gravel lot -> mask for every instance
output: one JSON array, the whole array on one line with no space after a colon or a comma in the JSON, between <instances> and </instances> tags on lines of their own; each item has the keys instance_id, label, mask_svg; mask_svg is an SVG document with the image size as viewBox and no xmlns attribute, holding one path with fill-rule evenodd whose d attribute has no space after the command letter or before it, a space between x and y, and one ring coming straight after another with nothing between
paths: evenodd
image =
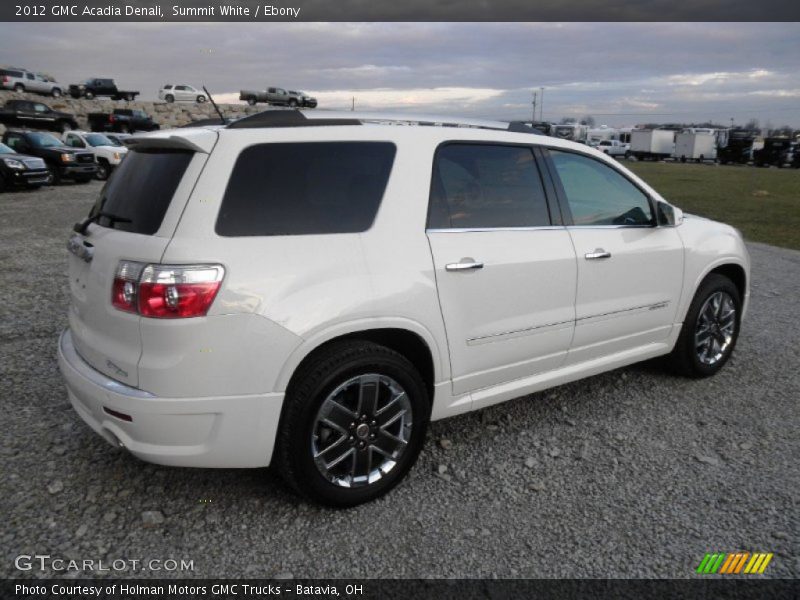
<instances>
[{"instance_id":1,"label":"gravel lot","mask_svg":"<svg viewBox=\"0 0 800 600\"><path fill-rule=\"evenodd\" d=\"M68 297L65 242L72 224L87 214L100 183L0 195L0 384L3 412L0 505L3 514L1 576L51 576L52 572L19 573L12 562L19 554L43 554L70 559L193 559L195 569L183 576L395 577L690 577L705 552L764 551L776 553L766 576L800 577L799 459L800 337L796 302L800 292L800 252L752 244L753 288L750 312L732 362L715 378L695 382L666 375L653 363L634 366L433 425L420 461L402 485L380 501L344 512L322 509L295 499L269 470L193 470L151 466L112 448L78 419L69 405L55 361L57 335L64 326ZM126 571L125 576L157 576L165 573Z\"/></svg>"}]
</instances>

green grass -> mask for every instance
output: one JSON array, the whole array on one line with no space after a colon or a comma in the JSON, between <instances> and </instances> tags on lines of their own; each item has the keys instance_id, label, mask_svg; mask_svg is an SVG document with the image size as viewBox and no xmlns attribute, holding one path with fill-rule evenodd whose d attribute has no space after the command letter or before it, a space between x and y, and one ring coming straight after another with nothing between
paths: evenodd
<instances>
[{"instance_id":1,"label":"green grass","mask_svg":"<svg viewBox=\"0 0 800 600\"><path fill-rule=\"evenodd\" d=\"M641 177L666 199L686 212L699 215L730 224L740 229L748 240L800 250L800 170L735 166L723 166L671 163L658 163L623 161L624 165Z\"/></svg>"}]
</instances>

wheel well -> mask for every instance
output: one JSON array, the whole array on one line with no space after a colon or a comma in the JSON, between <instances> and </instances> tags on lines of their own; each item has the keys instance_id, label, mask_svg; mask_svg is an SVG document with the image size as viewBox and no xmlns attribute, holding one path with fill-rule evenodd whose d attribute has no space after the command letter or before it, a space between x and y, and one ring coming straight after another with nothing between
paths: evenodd
<instances>
[{"instance_id":1,"label":"wheel well","mask_svg":"<svg viewBox=\"0 0 800 600\"><path fill-rule=\"evenodd\" d=\"M425 383L432 403L433 397L435 376L432 353L424 340L416 334L404 329L384 328L356 332L340 336L330 340L317 347L304 358L300 365L295 369L295 373L299 372L300 367L321 350L334 342L345 340L360 340L369 341L389 348L400 354L410 361L417 370Z\"/></svg>"},{"instance_id":2,"label":"wheel well","mask_svg":"<svg viewBox=\"0 0 800 600\"><path fill-rule=\"evenodd\" d=\"M726 277L732 281L737 288L741 300L744 301L744 297L746 292L747 286L746 275L744 270L740 265L734 264L725 264L715 268L709 273L717 273Z\"/></svg>"}]
</instances>

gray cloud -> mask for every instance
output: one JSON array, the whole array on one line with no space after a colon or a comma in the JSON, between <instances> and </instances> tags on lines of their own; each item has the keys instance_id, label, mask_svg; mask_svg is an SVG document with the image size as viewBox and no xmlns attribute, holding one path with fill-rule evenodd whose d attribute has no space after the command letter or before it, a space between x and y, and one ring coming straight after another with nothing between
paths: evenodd
<instances>
[{"instance_id":1,"label":"gray cloud","mask_svg":"<svg viewBox=\"0 0 800 600\"><path fill-rule=\"evenodd\" d=\"M113 76L125 87L141 89L144 98L153 98L159 86L167 82L206 83L214 94L235 93L239 88L279 85L318 93L328 106L344 108L355 95L358 107L462 114L499 118L524 118L530 114L531 89L545 88L545 118L598 114L597 120L619 125L647 121L745 120L752 117L800 126L800 23L751 23L124 23L1 24L0 29L0 62L46 71L67 83L91 76Z\"/></svg>"}]
</instances>

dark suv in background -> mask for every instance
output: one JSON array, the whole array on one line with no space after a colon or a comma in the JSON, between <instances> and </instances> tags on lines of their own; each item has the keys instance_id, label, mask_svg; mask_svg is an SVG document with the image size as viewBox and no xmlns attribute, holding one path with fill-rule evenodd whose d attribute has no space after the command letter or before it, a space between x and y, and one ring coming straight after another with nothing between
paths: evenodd
<instances>
[{"instance_id":1,"label":"dark suv in background","mask_svg":"<svg viewBox=\"0 0 800 600\"><path fill-rule=\"evenodd\" d=\"M91 152L81 151L65 146L62 141L49 133L19 130L8 130L3 136L2 142L18 153L34 156L43 159L49 168L51 175L52 182L57 184L66 179L71 179L78 183L86 183L93 179L97 171L98 166Z\"/></svg>"},{"instance_id":2,"label":"dark suv in background","mask_svg":"<svg viewBox=\"0 0 800 600\"><path fill-rule=\"evenodd\" d=\"M62 132L78 129L78 124L73 114L56 111L43 103L24 100L8 100L0 111L0 122L7 126L30 127Z\"/></svg>"},{"instance_id":3,"label":"dark suv in background","mask_svg":"<svg viewBox=\"0 0 800 600\"><path fill-rule=\"evenodd\" d=\"M43 159L18 153L4 144L0 143L0 192L11 187L22 186L36 188L47 183L50 178L50 173Z\"/></svg>"}]
</instances>

